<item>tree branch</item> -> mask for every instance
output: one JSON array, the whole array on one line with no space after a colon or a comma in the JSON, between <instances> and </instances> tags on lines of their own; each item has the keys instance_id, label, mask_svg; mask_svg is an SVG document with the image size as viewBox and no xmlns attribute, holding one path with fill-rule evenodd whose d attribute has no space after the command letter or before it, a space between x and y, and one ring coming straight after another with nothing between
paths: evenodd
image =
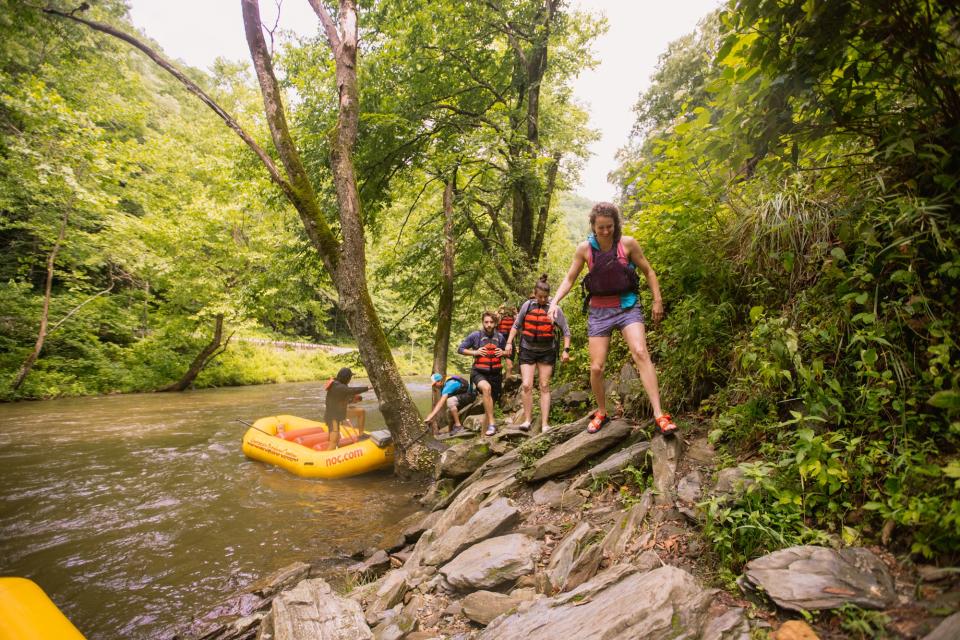
<instances>
[{"instance_id":1,"label":"tree branch","mask_svg":"<svg viewBox=\"0 0 960 640\"><path fill-rule=\"evenodd\" d=\"M339 50L342 45L339 33L327 9L321 4L319 0L307 0L320 20L325 32L330 46L336 58L339 54Z\"/></svg>"},{"instance_id":2,"label":"tree branch","mask_svg":"<svg viewBox=\"0 0 960 640\"><path fill-rule=\"evenodd\" d=\"M290 197L292 189L270 157L237 122L234 118L221 107L196 84L155 51L136 38L109 25L79 17L50 8L43 8L43 12L77 22L126 42L144 53L159 66L172 75L218 115L247 145L258 157L267 169L273 181Z\"/></svg>"}]
</instances>

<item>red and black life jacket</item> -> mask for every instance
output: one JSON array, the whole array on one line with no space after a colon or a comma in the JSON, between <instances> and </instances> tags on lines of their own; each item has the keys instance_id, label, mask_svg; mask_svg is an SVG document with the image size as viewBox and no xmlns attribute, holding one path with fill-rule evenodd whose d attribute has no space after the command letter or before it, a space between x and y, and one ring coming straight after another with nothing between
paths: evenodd
<instances>
[{"instance_id":1,"label":"red and black life jacket","mask_svg":"<svg viewBox=\"0 0 960 640\"><path fill-rule=\"evenodd\" d=\"M547 315L547 305L542 306L533 302L528 308L523 318L522 334L524 339L529 342L537 343L551 341L554 339L554 332L553 323Z\"/></svg>"},{"instance_id":2,"label":"red and black life jacket","mask_svg":"<svg viewBox=\"0 0 960 640\"><path fill-rule=\"evenodd\" d=\"M479 353L475 356L474 369L481 371L499 372L502 368L502 364L501 357L494 356L494 350L500 347L496 332L494 336L481 335L480 342L478 349Z\"/></svg>"},{"instance_id":3,"label":"red and black life jacket","mask_svg":"<svg viewBox=\"0 0 960 640\"><path fill-rule=\"evenodd\" d=\"M583 285L591 296L612 296L639 291L639 278L635 270L629 263L622 241L618 241L609 251L599 251L590 244L590 255L588 261L589 273L584 277Z\"/></svg>"},{"instance_id":4,"label":"red and black life jacket","mask_svg":"<svg viewBox=\"0 0 960 640\"><path fill-rule=\"evenodd\" d=\"M499 323L497 327L497 331L505 335L509 335L513 325L514 321L514 317L510 315L505 315L500 318Z\"/></svg>"}]
</instances>

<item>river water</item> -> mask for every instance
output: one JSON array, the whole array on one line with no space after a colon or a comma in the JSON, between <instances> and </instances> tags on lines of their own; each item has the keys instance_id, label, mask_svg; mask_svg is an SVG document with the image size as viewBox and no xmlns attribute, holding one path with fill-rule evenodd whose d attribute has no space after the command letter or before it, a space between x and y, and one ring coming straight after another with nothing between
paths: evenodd
<instances>
[{"instance_id":1,"label":"river water","mask_svg":"<svg viewBox=\"0 0 960 640\"><path fill-rule=\"evenodd\" d=\"M397 535L399 520L416 510L412 495L422 487L382 472L339 481L307 480L242 456L241 439L246 427L234 421L284 413L320 419L324 400L320 382L195 391L181 394L145 394L0 404L0 575L26 576L37 582L88 639L153 638L248 583L296 560L309 562L342 550L365 547ZM384 424L371 391L360 405L368 410L367 430ZM419 407L429 403L429 382L408 383Z\"/></svg>"}]
</instances>

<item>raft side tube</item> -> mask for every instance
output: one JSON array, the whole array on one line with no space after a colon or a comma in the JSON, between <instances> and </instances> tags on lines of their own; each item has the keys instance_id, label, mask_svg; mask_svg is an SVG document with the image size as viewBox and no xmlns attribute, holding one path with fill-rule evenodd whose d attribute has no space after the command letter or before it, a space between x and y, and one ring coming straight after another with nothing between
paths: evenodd
<instances>
[{"instance_id":1,"label":"raft side tube","mask_svg":"<svg viewBox=\"0 0 960 640\"><path fill-rule=\"evenodd\" d=\"M29 579L17 577L1 577L0 582L0 640L54 639L59 640L85 640L83 635L63 614L38 585Z\"/></svg>"}]
</instances>

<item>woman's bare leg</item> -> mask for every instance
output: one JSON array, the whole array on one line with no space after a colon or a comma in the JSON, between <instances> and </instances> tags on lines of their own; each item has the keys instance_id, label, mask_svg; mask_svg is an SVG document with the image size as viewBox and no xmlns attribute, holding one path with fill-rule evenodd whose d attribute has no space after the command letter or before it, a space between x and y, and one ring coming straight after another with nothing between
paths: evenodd
<instances>
[{"instance_id":1,"label":"woman's bare leg","mask_svg":"<svg viewBox=\"0 0 960 640\"><path fill-rule=\"evenodd\" d=\"M635 366L650 401L654 417L659 417L663 412L661 408L658 381L656 371L648 350L645 335L645 326L641 323L633 323L622 329L622 334L629 348Z\"/></svg>"},{"instance_id":2,"label":"woman's bare leg","mask_svg":"<svg viewBox=\"0 0 960 640\"><path fill-rule=\"evenodd\" d=\"M539 382L541 419L541 431L545 430L549 425L549 418L551 403L551 397L550 382L554 366L552 364L544 363L537 363L536 365Z\"/></svg>"},{"instance_id":3,"label":"woman's bare leg","mask_svg":"<svg viewBox=\"0 0 960 640\"><path fill-rule=\"evenodd\" d=\"M520 364L521 380L521 395L523 414L523 422L529 424L532 419L532 398L534 377L537 367L535 364Z\"/></svg>"},{"instance_id":4,"label":"woman's bare leg","mask_svg":"<svg viewBox=\"0 0 960 640\"><path fill-rule=\"evenodd\" d=\"M606 402L604 386L604 367L609 348L610 336L593 336L588 338L588 344L590 360L590 383L597 405L599 414L606 415Z\"/></svg>"}]
</instances>

